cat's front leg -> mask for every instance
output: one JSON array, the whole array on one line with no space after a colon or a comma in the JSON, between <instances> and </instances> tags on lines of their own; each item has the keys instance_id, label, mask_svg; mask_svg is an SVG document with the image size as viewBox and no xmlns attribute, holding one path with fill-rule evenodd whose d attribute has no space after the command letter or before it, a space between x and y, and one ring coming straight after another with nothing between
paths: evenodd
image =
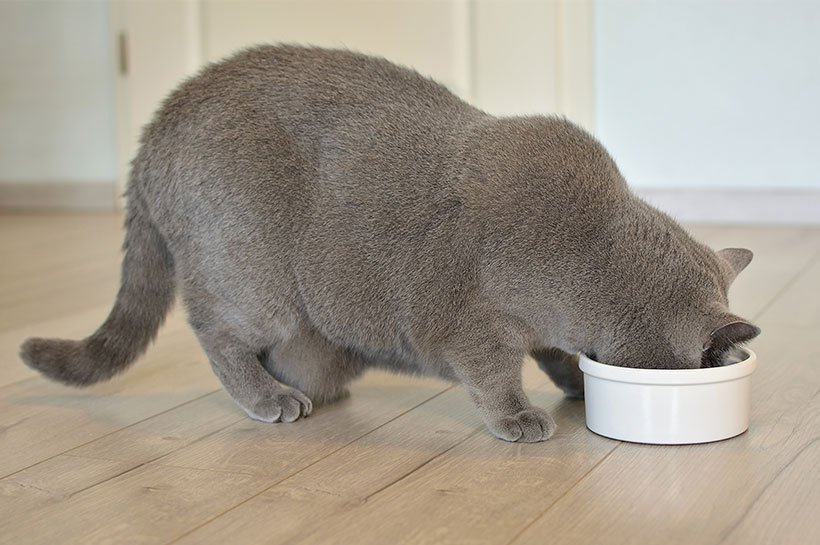
<instances>
[{"instance_id":1,"label":"cat's front leg","mask_svg":"<svg viewBox=\"0 0 820 545\"><path fill-rule=\"evenodd\" d=\"M571 354L556 348L534 350L531 354L538 365L565 394L568 398L583 399L584 395L584 378L579 366L579 358L577 354Z\"/></svg>"},{"instance_id":2,"label":"cat's front leg","mask_svg":"<svg viewBox=\"0 0 820 545\"><path fill-rule=\"evenodd\" d=\"M481 347L473 346L471 350L460 353L452 361L452 366L460 381L471 396L489 430L497 437L506 441L521 442L537 442L549 439L555 431L556 426L554 420L546 410L532 405L528 399L522 387L521 368L525 352L503 346L502 343L484 340Z\"/></svg>"}]
</instances>

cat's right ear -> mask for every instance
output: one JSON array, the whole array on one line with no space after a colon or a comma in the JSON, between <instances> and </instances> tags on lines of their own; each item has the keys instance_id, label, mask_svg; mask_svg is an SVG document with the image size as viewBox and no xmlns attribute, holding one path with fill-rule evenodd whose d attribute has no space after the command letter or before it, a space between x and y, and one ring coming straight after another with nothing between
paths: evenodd
<instances>
[{"instance_id":1,"label":"cat's right ear","mask_svg":"<svg viewBox=\"0 0 820 545\"><path fill-rule=\"evenodd\" d=\"M725 248L717 251L718 256L729 265L728 283L732 282L742 270L744 270L753 259L753 252L750 250L742 248Z\"/></svg>"}]
</instances>

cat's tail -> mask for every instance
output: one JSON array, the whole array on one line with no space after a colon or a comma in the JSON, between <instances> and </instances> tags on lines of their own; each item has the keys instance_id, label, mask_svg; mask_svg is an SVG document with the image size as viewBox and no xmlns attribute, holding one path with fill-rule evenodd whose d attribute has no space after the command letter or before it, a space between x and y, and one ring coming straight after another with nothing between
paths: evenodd
<instances>
[{"instance_id":1,"label":"cat's tail","mask_svg":"<svg viewBox=\"0 0 820 545\"><path fill-rule=\"evenodd\" d=\"M95 333L81 341L54 339L30 338L21 345L20 356L28 366L57 381L83 387L107 379L124 370L144 352L155 336L174 300L174 262L164 239L149 218L139 198L129 191L128 210L125 223L126 229L120 288L109 316Z\"/></svg>"}]
</instances>

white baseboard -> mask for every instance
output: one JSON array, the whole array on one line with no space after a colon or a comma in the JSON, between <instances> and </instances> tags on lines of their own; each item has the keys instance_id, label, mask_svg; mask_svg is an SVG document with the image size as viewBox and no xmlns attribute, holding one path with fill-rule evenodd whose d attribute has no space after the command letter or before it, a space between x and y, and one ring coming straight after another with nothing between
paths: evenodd
<instances>
[{"instance_id":1,"label":"white baseboard","mask_svg":"<svg viewBox=\"0 0 820 545\"><path fill-rule=\"evenodd\" d=\"M116 209L117 201L117 185L112 181L105 182L0 182L0 209L9 210L83 210L112 211Z\"/></svg>"},{"instance_id":2,"label":"white baseboard","mask_svg":"<svg viewBox=\"0 0 820 545\"><path fill-rule=\"evenodd\" d=\"M680 221L691 223L743 224L820 225L820 190L785 190L723 189L719 190L705 189L664 189L632 188L635 193L651 204Z\"/></svg>"}]
</instances>

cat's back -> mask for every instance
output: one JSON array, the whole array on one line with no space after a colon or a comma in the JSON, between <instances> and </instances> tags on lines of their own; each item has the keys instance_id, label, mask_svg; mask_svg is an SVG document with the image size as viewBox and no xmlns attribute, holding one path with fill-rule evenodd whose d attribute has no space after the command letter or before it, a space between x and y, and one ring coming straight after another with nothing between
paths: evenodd
<instances>
[{"instance_id":1,"label":"cat's back","mask_svg":"<svg viewBox=\"0 0 820 545\"><path fill-rule=\"evenodd\" d=\"M194 291L219 293L250 308L261 300L299 300L315 323L327 322L323 334L341 339L368 326L376 328L367 335L387 344L369 347L390 353L404 334L394 318L436 294L425 289L435 279L440 282L449 274L462 283L463 244L458 243L459 204L451 191L454 160L466 129L488 117L431 79L385 60L346 51L286 46L264 46L247 50L204 69L170 96L145 134L133 181L147 201L153 220L166 239L180 269L196 286ZM337 308L345 308L344 316L333 318ZM448 267L438 266L445 254ZM393 324L386 333L380 324Z\"/></svg>"},{"instance_id":2,"label":"cat's back","mask_svg":"<svg viewBox=\"0 0 820 545\"><path fill-rule=\"evenodd\" d=\"M410 177L426 182L438 178L448 152L448 133L460 124L458 120L478 113L436 82L386 60L348 51L284 45L267 45L244 50L220 62L210 64L171 93L144 130L129 184L130 195L142 197L166 236L183 244L191 230L218 221L250 221L254 218L294 218L291 225L272 225L269 229L291 232L305 228L305 222L297 219L319 214L305 207L322 205L322 194L345 195L344 202L360 200L361 191L391 200L398 180L405 181ZM427 186L420 182L415 188L423 193Z\"/></svg>"},{"instance_id":3,"label":"cat's back","mask_svg":"<svg viewBox=\"0 0 820 545\"><path fill-rule=\"evenodd\" d=\"M311 180L323 180L322 188L341 182L340 173L345 173L346 180L358 180L360 187L346 187L352 191L375 189L373 184L379 184L384 193L391 193L397 180L411 177L425 181L442 180L447 163L465 128L489 116L464 102L442 85L409 69L380 58L349 51L286 45L267 45L250 48L222 61L211 64L171 93L144 131L141 150L135 163L136 184L145 186L156 203L172 198L176 186L187 188L196 180L233 179L239 161L260 174L288 166L288 175L279 176L280 183L303 184L303 179L292 174L312 171ZM268 191L288 189L266 185L257 189ZM256 181L268 179L261 176L243 178Z\"/></svg>"},{"instance_id":4,"label":"cat's back","mask_svg":"<svg viewBox=\"0 0 820 545\"><path fill-rule=\"evenodd\" d=\"M410 69L381 58L344 50L286 45L263 45L242 51L231 57L211 65L179 87L165 102L147 132L168 127L193 128L196 120L253 114L256 121L264 120L276 124L296 137L310 137L318 129L330 130L353 126L357 128L388 124L397 130L404 124L443 127L464 116L474 116L480 113L448 90L445 86Z\"/></svg>"}]
</instances>

